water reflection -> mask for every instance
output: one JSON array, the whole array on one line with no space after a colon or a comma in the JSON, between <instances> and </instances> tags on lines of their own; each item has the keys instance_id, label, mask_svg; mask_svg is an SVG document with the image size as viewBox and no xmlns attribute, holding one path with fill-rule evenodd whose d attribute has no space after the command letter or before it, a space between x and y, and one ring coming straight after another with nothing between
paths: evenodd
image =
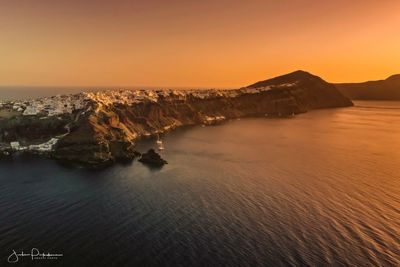
<instances>
[{"instance_id":1,"label":"water reflection","mask_svg":"<svg viewBox=\"0 0 400 267\"><path fill-rule=\"evenodd\" d=\"M249 266L347 266L400 266L400 171L400 145L398 137L400 132L400 103L388 103L364 102L358 107L310 112L289 120L245 119L214 127L195 127L180 129L163 137L166 148L162 153L169 164L158 170L150 169L136 161L128 165L118 165L96 172L79 169L63 168L51 161L28 158L0 163L0 247L5 255L12 249L29 251L33 246L41 250L57 251L65 255L58 263L65 266L88 265L105 266L160 265L164 266L188 265ZM140 152L154 146L154 140L146 140L137 147Z\"/></svg>"}]
</instances>

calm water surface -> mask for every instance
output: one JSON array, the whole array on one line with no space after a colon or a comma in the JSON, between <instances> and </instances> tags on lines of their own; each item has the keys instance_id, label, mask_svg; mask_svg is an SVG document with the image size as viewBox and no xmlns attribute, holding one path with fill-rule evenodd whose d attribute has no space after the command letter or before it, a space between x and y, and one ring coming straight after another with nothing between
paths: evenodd
<instances>
[{"instance_id":1,"label":"calm water surface","mask_svg":"<svg viewBox=\"0 0 400 267\"><path fill-rule=\"evenodd\" d=\"M195 127L178 130L163 137L166 149L163 155L170 163L160 170L152 170L137 162L124 166L120 165L98 172L64 168L51 161L24 157L0 162L0 266L5 266L8 255L14 250L27 252L33 247L45 251L63 253L64 258L53 261L33 261L24 257L16 266L42 266L48 264L55 266L330 266L400 266L400 102L357 102L357 107L315 111L288 119L244 119L213 127ZM153 145L154 141L145 141L138 147L142 151Z\"/></svg>"}]
</instances>

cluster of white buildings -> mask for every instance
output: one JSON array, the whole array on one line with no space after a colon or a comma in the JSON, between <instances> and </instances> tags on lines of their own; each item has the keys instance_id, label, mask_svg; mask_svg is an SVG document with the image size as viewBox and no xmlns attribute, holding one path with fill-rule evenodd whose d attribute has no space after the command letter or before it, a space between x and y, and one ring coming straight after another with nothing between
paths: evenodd
<instances>
[{"instance_id":1,"label":"cluster of white buildings","mask_svg":"<svg viewBox=\"0 0 400 267\"><path fill-rule=\"evenodd\" d=\"M154 91L150 90L107 90L105 91L101 91L85 93L84 94L86 98L100 104L105 105L109 105L117 103L121 104L130 105L142 102L146 100L150 101L157 102L158 98L158 94Z\"/></svg>"},{"instance_id":2,"label":"cluster of white buildings","mask_svg":"<svg viewBox=\"0 0 400 267\"><path fill-rule=\"evenodd\" d=\"M12 142L10 144L11 149L14 151L25 151L44 152L48 152L52 151L54 147L57 143L58 142L58 138L51 138L50 140L44 143L26 146L22 146L18 141Z\"/></svg>"},{"instance_id":3,"label":"cluster of white buildings","mask_svg":"<svg viewBox=\"0 0 400 267\"><path fill-rule=\"evenodd\" d=\"M240 94L246 93L247 94L252 94L259 93L273 89L284 88L289 88L297 85L297 82L292 82L294 83L285 83L276 85L272 85L260 87L254 88L245 88L239 89Z\"/></svg>"},{"instance_id":4,"label":"cluster of white buildings","mask_svg":"<svg viewBox=\"0 0 400 267\"><path fill-rule=\"evenodd\" d=\"M74 95L59 95L51 97L47 97L30 100L22 101L16 101L5 103L1 103L0 108L1 108L7 105L11 106L12 110L23 113L21 115L28 116L40 115L47 116L57 116L62 114L71 113L76 110L83 109L86 105L86 98L85 94L76 94Z\"/></svg>"},{"instance_id":5,"label":"cluster of white buildings","mask_svg":"<svg viewBox=\"0 0 400 267\"><path fill-rule=\"evenodd\" d=\"M76 110L84 109L90 100L103 105L120 104L131 105L147 101L156 102L161 98L166 101L182 100L183 101L189 98L206 99L216 97L236 97L242 94L254 94L270 90L274 88L291 87L296 85L296 82L277 85L254 88L244 88L233 90L218 90L214 89L204 90L176 90L172 89L158 90L109 90L83 93L72 95L59 95L51 97L47 97L26 101L4 102L0 102L0 109L10 103L13 110L21 113L26 116L38 115L51 116L57 116L62 114L71 113Z\"/></svg>"},{"instance_id":6,"label":"cluster of white buildings","mask_svg":"<svg viewBox=\"0 0 400 267\"><path fill-rule=\"evenodd\" d=\"M117 103L122 104L130 105L146 101L157 102L161 99L165 101L186 100L190 98L204 99L216 97L236 97L242 94L251 93L257 93L269 90L274 87L251 88L247 88L232 90L218 90L214 89L204 90L175 90L171 89L157 90L109 90L86 93L84 94L87 98L103 105L109 105Z\"/></svg>"},{"instance_id":7,"label":"cluster of white buildings","mask_svg":"<svg viewBox=\"0 0 400 267\"><path fill-rule=\"evenodd\" d=\"M224 116L206 116L204 122L202 122L206 125L210 125L214 124L219 123L225 120L227 118Z\"/></svg>"}]
</instances>

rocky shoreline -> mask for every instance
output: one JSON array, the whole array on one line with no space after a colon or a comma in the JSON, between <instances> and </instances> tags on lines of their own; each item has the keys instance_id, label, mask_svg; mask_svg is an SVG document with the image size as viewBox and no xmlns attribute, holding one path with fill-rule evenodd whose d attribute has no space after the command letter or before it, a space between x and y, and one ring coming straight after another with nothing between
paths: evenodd
<instances>
[{"instance_id":1,"label":"rocky shoreline","mask_svg":"<svg viewBox=\"0 0 400 267\"><path fill-rule=\"evenodd\" d=\"M192 125L211 125L220 123L226 120L247 117L276 117L291 116L314 109L352 106L352 102L341 94L335 87L318 77L302 71L297 72L264 81L237 90L196 90L180 91L168 90L138 91L126 90L101 92L69 97L79 104L79 108L63 102L65 113L55 112L50 109L41 109L40 105L34 108L29 108L29 115L24 115L27 108L31 106L30 102L18 106L18 111L3 103L0 107L0 150L2 154L11 154L17 152L42 154L60 161L92 167L103 167L118 162L129 162L139 155L135 148L135 144L140 138L152 136L183 126ZM57 108L60 104L52 103ZM50 116L49 112L57 114Z\"/></svg>"}]
</instances>

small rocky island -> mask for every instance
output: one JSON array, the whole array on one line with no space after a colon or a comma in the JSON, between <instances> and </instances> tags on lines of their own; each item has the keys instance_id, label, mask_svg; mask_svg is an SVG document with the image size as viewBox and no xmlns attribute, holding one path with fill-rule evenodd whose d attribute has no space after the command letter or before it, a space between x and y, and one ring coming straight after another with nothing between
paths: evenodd
<instances>
[{"instance_id":1,"label":"small rocky island","mask_svg":"<svg viewBox=\"0 0 400 267\"><path fill-rule=\"evenodd\" d=\"M141 138L154 136L184 125L210 125L241 117L290 116L316 109L352 106L352 102L340 93L335 86L326 82L320 78L304 71L297 71L286 75L256 83L239 89L225 90L111 90L41 98L31 100L0 102L0 154L9 155L16 153L34 153L50 157L60 161L95 167L107 166L113 163L130 161L138 155L135 149L135 143ZM143 155L140 161L155 164L164 164L163 160L157 158L154 150Z\"/></svg>"},{"instance_id":2,"label":"small rocky island","mask_svg":"<svg viewBox=\"0 0 400 267\"><path fill-rule=\"evenodd\" d=\"M156 167L161 167L166 164L167 164L167 161L163 159L162 158L154 149L149 149L147 153L143 153L140 158L139 161L145 164Z\"/></svg>"}]
</instances>

